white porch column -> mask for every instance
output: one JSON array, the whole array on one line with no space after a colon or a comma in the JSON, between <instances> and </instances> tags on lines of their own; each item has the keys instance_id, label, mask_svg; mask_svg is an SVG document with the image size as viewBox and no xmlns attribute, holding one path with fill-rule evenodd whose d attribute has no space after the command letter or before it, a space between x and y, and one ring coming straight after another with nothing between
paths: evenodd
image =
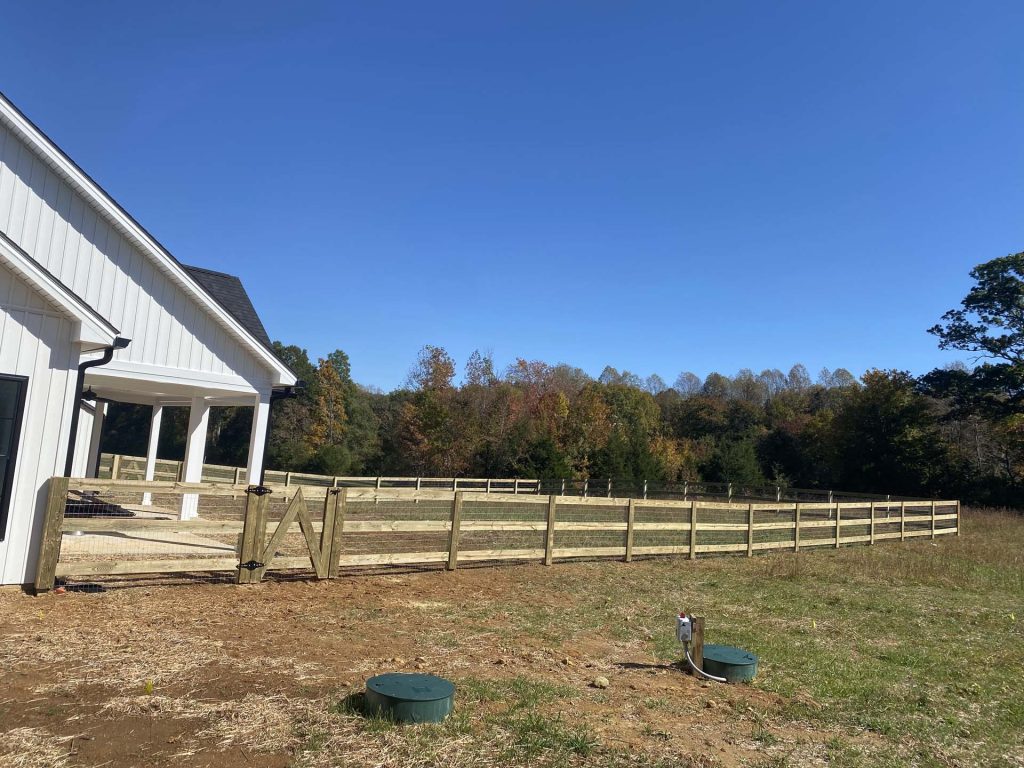
<instances>
[{"instance_id":1,"label":"white porch column","mask_svg":"<svg viewBox=\"0 0 1024 768\"><path fill-rule=\"evenodd\" d=\"M186 446L183 470L183 482L200 482L202 478L202 470L204 461L209 415L209 405L201 395L192 398L186 441ZM182 499L180 519L185 520L194 518L198 516L198 494L185 494Z\"/></svg>"},{"instance_id":2,"label":"white porch column","mask_svg":"<svg viewBox=\"0 0 1024 768\"><path fill-rule=\"evenodd\" d=\"M157 403L152 407L151 423L146 458L145 481L153 481L155 478L155 472L156 466L158 445L162 422L162 414L163 408L162 404ZM151 493L147 492L143 496L142 505L151 505Z\"/></svg>"},{"instance_id":3,"label":"white porch column","mask_svg":"<svg viewBox=\"0 0 1024 768\"><path fill-rule=\"evenodd\" d=\"M85 477L97 477L100 449L100 444L102 433L102 429L107 411L108 405L105 401L96 401L91 434L89 444Z\"/></svg>"},{"instance_id":4,"label":"white porch column","mask_svg":"<svg viewBox=\"0 0 1024 768\"><path fill-rule=\"evenodd\" d=\"M259 484L263 467L266 438L269 423L271 392L268 390L259 394L256 399L253 416L246 475L247 483L251 485Z\"/></svg>"}]
</instances>

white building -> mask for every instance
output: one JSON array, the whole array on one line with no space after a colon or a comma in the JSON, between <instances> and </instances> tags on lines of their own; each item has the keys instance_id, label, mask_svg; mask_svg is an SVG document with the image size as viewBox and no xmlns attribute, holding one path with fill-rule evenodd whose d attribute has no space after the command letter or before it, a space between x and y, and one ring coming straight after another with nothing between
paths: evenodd
<instances>
[{"instance_id":1,"label":"white building","mask_svg":"<svg viewBox=\"0 0 1024 768\"><path fill-rule=\"evenodd\" d=\"M105 399L154 406L148 458L151 479L163 405L187 405L191 407L183 480L200 481L210 405L248 405L254 407L247 477L260 478L272 392L296 385L295 375L272 353L267 336L237 278L181 264L0 93L0 584L20 584L32 581L49 477L56 475L82 476L94 472ZM97 407L80 397L83 390L98 396Z\"/></svg>"}]
</instances>

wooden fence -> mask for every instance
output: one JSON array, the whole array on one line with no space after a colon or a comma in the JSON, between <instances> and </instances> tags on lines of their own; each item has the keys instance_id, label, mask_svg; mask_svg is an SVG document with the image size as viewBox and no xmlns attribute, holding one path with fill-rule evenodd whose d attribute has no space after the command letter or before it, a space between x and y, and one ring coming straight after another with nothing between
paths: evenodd
<instances>
[{"instance_id":1,"label":"wooden fence","mask_svg":"<svg viewBox=\"0 0 1024 768\"><path fill-rule=\"evenodd\" d=\"M237 571L239 583L258 582L268 570L305 570L320 578L334 578L343 567L442 563L448 570L472 561L536 560L550 565L555 559L615 557L629 561L638 556L723 554L830 547L960 533L960 506L958 501L803 503L746 503L488 494L468 491L413 491L295 486L260 487L226 484L53 478L50 482L45 528L35 585L38 592L50 589L58 578L90 578L111 575ZM199 517L180 520L185 506Z\"/></svg>"},{"instance_id":2,"label":"wooden fence","mask_svg":"<svg viewBox=\"0 0 1024 768\"><path fill-rule=\"evenodd\" d=\"M620 480L612 478L558 478L536 479L510 478L472 478L338 476L271 470L265 472L264 483L268 485L288 485L413 490L482 491L490 493L549 495L589 497L696 500L821 502L870 501L896 502L914 500L906 497L844 492L826 489L803 489L775 484L763 485L727 482ZM98 470L99 478L118 480L145 480L146 459L142 457L102 453ZM202 482L240 484L248 482L246 468L226 465L204 464L201 475ZM154 480L182 481L183 461L156 460Z\"/></svg>"},{"instance_id":3,"label":"wooden fence","mask_svg":"<svg viewBox=\"0 0 1024 768\"><path fill-rule=\"evenodd\" d=\"M537 494L540 489L540 481L533 479L509 478L464 478L339 476L272 470L264 472L264 483L268 485L297 485L331 487L362 487L379 489L436 490L472 490L493 493ZM100 458L97 475L102 479L121 480L145 480L146 457L103 453ZM203 464L202 481L212 483L244 484L248 482L246 468L227 465ZM155 463L154 480L179 482L183 479L183 461L158 459Z\"/></svg>"}]
</instances>

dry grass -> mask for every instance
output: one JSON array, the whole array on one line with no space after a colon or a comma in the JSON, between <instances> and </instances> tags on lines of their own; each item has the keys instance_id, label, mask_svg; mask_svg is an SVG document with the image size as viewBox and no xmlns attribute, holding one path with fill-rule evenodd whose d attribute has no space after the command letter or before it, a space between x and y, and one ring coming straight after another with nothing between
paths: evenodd
<instances>
[{"instance_id":1,"label":"dry grass","mask_svg":"<svg viewBox=\"0 0 1024 768\"><path fill-rule=\"evenodd\" d=\"M226 652L224 641L207 639L188 629L180 630L171 625L162 625L156 633L152 624L140 623L139 616L132 615L120 620L108 620L99 625L73 626L48 625L45 631L9 633L0 636L0 667L10 669L28 667L61 667L61 675L35 689L38 694L72 693L85 685L97 685L126 690L138 690L187 680L216 664L242 672L282 672L300 680L316 677L320 665L315 662L292 657L263 656L256 658L236 658Z\"/></svg>"},{"instance_id":2,"label":"dry grass","mask_svg":"<svg viewBox=\"0 0 1024 768\"><path fill-rule=\"evenodd\" d=\"M69 751L70 737L57 737L43 728L22 727L0 733L0 763L6 768L63 768L68 765L71 758Z\"/></svg>"},{"instance_id":3,"label":"dry grass","mask_svg":"<svg viewBox=\"0 0 1024 768\"><path fill-rule=\"evenodd\" d=\"M221 748L236 746L261 753L293 748L298 742L295 732L295 720L304 714L325 707L324 702L301 699L290 699L282 695L247 695L238 700L211 702L193 698L145 695L122 696L109 699L98 714L112 718L136 716L168 717L203 721L203 726L195 731L182 754L192 754L196 749L187 749L191 745L197 747L207 740L212 740Z\"/></svg>"}]
</instances>

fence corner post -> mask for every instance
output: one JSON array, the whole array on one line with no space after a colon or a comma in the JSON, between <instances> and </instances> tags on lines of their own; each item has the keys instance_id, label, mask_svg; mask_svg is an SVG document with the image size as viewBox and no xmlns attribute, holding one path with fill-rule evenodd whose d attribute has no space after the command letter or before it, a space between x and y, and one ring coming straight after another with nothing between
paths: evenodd
<instances>
[{"instance_id":1,"label":"fence corner post","mask_svg":"<svg viewBox=\"0 0 1024 768\"><path fill-rule=\"evenodd\" d=\"M458 491L454 494L449 535L449 554L446 569L453 572L457 567L459 536L461 524L461 516L463 504L463 496L464 492Z\"/></svg>"},{"instance_id":2,"label":"fence corner post","mask_svg":"<svg viewBox=\"0 0 1024 768\"><path fill-rule=\"evenodd\" d=\"M930 538L934 540L936 537L936 501L932 499L931 504L931 533Z\"/></svg>"},{"instance_id":3,"label":"fence corner post","mask_svg":"<svg viewBox=\"0 0 1024 768\"><path fill-rule=\"evenodd\" d=\"M870 546L876 544L876 503L872 501L870 504L870 518L869 541Z\"/></svg>"},{"instance_id":4,"label":"fence corner post","mask_svg":"<svg viewBox=\"0 0 1024 768\"><path fill-rule=\"evenodd\" d=\"M34 586L34 592L38 594L52 589L56 578L55 574L61 548L62 528L67 500L69 479L65 477L52 477L49 481L49 486L39 555Z\"/></svg>"},{"instance_id":5,"label":"fence corner post","mask_svg":"<svg viewBox=\"0 0 1024 768\"><path fill-rule=\"evenodd\" d=\"M958 499L956 502L956 535L958 538L961 534L961 501Z\"/></svg>"},{"instance_id":6,"label":"fence corner post","mask_svg":"<svg viewBox=\"0 0 1024 768\"><path fill-rule=\"evenodd\" d=\"M795 514L794 519L795 523L794 530L794 551L799 553L800 545L800 527L801 517L800 502L795 502Z\"/></svg>"},{"instance_id":7,"label":"fence corner post","mask_svg":"<svg viewBox=\"0 0 1024 768\"><path fill-rule=\"evenodd\" d=\"M548 566L552 565L554 544L557 504L557 495L549 496L545 545L544 565Z\"/></svg>"}]
</instances>

